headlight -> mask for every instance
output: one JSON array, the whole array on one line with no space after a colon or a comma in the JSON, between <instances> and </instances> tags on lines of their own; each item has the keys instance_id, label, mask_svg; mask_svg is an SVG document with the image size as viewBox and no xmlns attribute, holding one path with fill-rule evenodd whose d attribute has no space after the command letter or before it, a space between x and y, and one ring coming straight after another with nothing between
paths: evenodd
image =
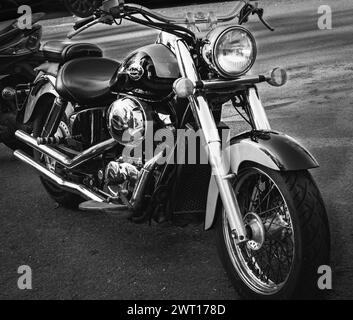
<instances>
[{"instance_id":1,"label":"headlight","mask_svg":"<svg viewBox=\"0 0 353 320\"><path fill-rule=\"evenodd\" d=\"M233 26L229 27L219 27L214 29L207 35L205 44L202 49L202 54L204 59L209 66L221 76L227 78L234 78L244 74L251 68L255 61L257 52L255 40L251 33L245 28L238 26Z\"/></svg>"}]
</instances>

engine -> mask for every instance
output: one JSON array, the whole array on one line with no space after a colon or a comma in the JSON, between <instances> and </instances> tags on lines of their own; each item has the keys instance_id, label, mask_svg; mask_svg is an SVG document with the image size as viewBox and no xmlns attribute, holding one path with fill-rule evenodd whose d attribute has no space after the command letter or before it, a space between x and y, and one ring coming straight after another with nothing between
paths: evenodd
<instances>
[{"instance_id":1,"label":"engine","mask_svg":"<svg viewBox=\"0 0 353 320\"><path fill-rule=\"evenodd\" d=\"M141 102L132 97L124 97L113 102L108 111L107 116L107 125L110 135L120 144L126 146L136 146L141 143L145 136L146 130L147 116Z\"/></svg>"},{"instance_id":2,"label":"engine","mask_svg":"<svg viewBox=\"0 0 353 320\"><path fill-rule=\"evenodd\" d=\"M155 139L155 134L166 136L175 134L175 127L170 106L165 103L162 105L144 102L133 96L126 95L119 98L111 104L106 115L107 127L110 134L120 145L122 152L118 155L118 159L109 162L105 169L105 184L110 193L115 196L122 195L129 199L133 197L134 190L139 187L137 184L144 180L141 176L148 173L147 167L151 166L155 160L158 147L163 141Z\"/></svg>"}]
</instances>

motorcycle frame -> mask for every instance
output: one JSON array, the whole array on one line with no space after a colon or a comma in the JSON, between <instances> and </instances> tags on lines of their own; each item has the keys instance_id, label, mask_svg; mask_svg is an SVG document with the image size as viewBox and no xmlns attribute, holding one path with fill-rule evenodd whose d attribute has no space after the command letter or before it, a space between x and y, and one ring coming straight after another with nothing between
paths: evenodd
<instances>
[{"instance_id":1,"label":"motorcycle frame","mask_svg":"<svg viewBox=\"0 0 353 320\"><path fill-rule=\"evenodd\" d=\"M232 185L232 181L242 163L250 160L275 170L295 170L312 168L319 166L311 154L292 139L286 136L272 131L265 111L254 86L247 89L247 94L249 105L249 113L256 132L265 132L274 137L276 133L280 138L270 140L276 142L265 143L260 139L261 143L255 141L246 135L234 137L231 141L231 145L222 152L221 139L206 96L207 91L230 87L245 83L252 84L265 81L262 76L243 79L224 81L202 81L200 77L186 42L179 38L172 38L173 42L170 47L174 48L181 76L190 79L195 87L195 92L187 98L196 121L202 130L212 172L209 188L205 222L205 230L210 229L213 225L217 211L217 205L222 201L235 242L239 244L248 240L249 236L243 221L241 212ZM74 158L65 157L52 147L38 144L36 140L23 132L19 131L15 135L23 142L54 159L69 169L75 167L112 148L115 144L112 138L91 147ZM33 161L19 151L15 151L15 156L34 167L53 181L62 186L68 187L89 199L104 201L101 195L83 190L82 185L69 184L69 186L56 175L47 171L42 165ZM45 85L50 93L56 95L53 91L54 77L46 75L40 75L47 79ZM294 164L285 156L284 151L289 148L298 161ZM28 114L32 114L37 104L31 106ZM39 92L43 95L48 93L40 88ZM145 190L138 182L139 190ZM41 96L37 96L35 101L40 101ZM142 196L135 194L135 198ZM148 163L151 168L154 164ZM143 175L144 180L147 175Z\"/></svg>"}]
</instances>

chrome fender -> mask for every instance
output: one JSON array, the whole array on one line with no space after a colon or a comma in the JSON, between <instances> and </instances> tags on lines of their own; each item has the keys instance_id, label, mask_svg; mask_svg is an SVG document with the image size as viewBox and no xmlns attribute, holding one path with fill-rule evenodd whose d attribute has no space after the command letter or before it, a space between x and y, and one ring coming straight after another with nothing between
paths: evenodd
<instances>
[{"instance_id":1,"label":"chrome fender","mask_svg":"<svg viewBox=\"0 0 353 320\"><path fill-rule=\"evenodd\" d=\"M274 170L279 171L289 171L309 169L318 167L319 165L315 158L311 155L309 151L302 146L294 139L284 134L273 131L253 131L246 132L232 138L229 144L224 150L223 155L229 163L230 172L237 174L241 165L247 162L252 162L257 163ZM205 230L212 228L215 218L219 196L218 188L213 176L211 176L208 193L205 222Z\"/></svg>"}]
</instances>

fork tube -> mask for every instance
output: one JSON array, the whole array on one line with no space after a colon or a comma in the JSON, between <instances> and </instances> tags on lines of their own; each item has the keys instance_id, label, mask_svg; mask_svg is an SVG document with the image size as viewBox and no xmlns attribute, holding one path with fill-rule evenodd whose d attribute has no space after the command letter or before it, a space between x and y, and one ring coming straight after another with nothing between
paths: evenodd
<instances>
[{"instance_id":1,"label":"fork tube","mask_svg":"<svg viewBox=\"0 0 353 320\"><path fill-rule=\"evenodd\" d=\"M261 101L258 96L255 88L250 88L248 94L248 100L250 108L251 117L253 121L255 129L258 130L271 130L271 127L268 120L266 113L262 104Z\"/></svg>"},{"instance_id":2,"label":"fork tube","mask_svg":"<svg viewBox=\"0 0 353 320\"><path fill-rule=\"evenodd\" d=\"M246 231L237 199L230 181L227 177L229 173L229 168L223 156L221 141L217 127L207 101L205 97L201 94L196 93L195 95L189 97L189 102L195 117L199 124L205 139L208 157L212 169L212 173L215 177L231 230L234 237L237 243L243 242L248 240ZM181 40L177 40L175 48L180 71L182 77L186 77L195 83L199 82L199 77L193 60L185 43Z\"/></svg>"}]
</instances>

